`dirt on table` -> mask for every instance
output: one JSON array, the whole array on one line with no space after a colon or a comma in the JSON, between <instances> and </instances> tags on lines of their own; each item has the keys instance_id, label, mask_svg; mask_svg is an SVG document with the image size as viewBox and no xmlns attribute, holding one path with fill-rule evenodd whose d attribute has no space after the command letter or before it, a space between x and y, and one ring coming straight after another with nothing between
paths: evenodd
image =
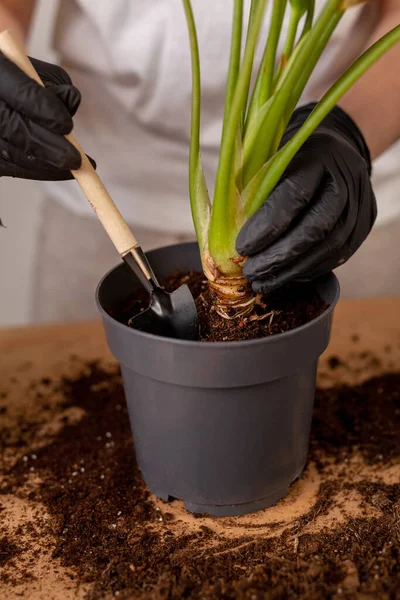
<instances>
[{"instance_id":1,"label":"dirt on table","mask_svg":"<svg viewBox=\"0 0 400 600\"><path fill-rule=\"evenodd\" d=\"M4 390L0 399L1 416L0 521L0 600L27 598L31 600L83 598L90 600L112 598L150 600L287 599L399 599L400 592L400 372L383 373L356 386L321 387L317 390L308 466L302 478L293 485L288 496L274 507L243 517L216 518L189 514L179 500L166 504L149 494L137 467L119 370L95 362L75 363L75 375L52 381L47 378L33 380L26 391L35 410L15 410ZM332 355L327 362L326 378L353 366ZM373 354L359 359L367 365Z\"/></svg>"},{"instance_id":2,"label":"dirt on table","mask_svg":"<svg viewBox=\"0 0 400 600\"><path fill-rule=\"evenodd\" d=\"M229 320L221 318L213 309L213 301L212 294L203 273L197 272L185 273L178 272L162 281L162 285L166 291L171 292L184 284L188 285L195 300L200 322L200 337L201 341L213 342L218 341L237 341L261 338L284 332L300 326L314 319L329 307L320 297L314 287L309 284L299 284L288 286L260 299L261 304L256 305L252 317L239 320ZM113 314L114 318L123 323L127 324L131 317L148 307L148 297L144 291L140 290L133 298L129 300ZM253 317L263 317L259 321Z\"/></svg>"}]
</instances>

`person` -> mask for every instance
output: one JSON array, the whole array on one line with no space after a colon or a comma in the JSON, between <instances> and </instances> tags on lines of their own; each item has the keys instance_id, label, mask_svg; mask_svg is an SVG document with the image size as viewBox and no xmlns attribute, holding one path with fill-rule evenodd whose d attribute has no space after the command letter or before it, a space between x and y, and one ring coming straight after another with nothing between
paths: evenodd
<instances>
[{"instance_id":1,"label":"person","mask_svg":"<svg viewBox=\"0 0 400 600\"><path fill-rule=\"evenodd\" d=\"M145 249L193 238L187 184L191 84L188 36L181 0L119 0L94 2L90 0L61 0L54 35L54 45L60 56L60 66L33 61L47 88L42 89L2 56L0 60L0 175L45 180L45 196L37 249L31 318L36 321L82 319L95 315L94 288L101 276L117 262L117 255L77 185L69 172L80 165L80 156L62 136L73 128L84 150L96 160L99 175ZM255 289L272 289L289 281L306 280L341 265L337 271L344 296L400 293L400 281L395 277L399 260L400 206L397 189L400 183L400 82L397 76L400 53L400 43L377 62L343 98L300 151L271 196L238 235L238 251L249 256L245 270ZM193 0L193 6L198 28L202 67L202 157L209 183L216 172L230 40L232 12L224 0ZM373 0L370 4L353 7L345 14L321 59L284 134L290 138L311 111L314 102L360 52L400 22L399 0ZM0 0L0 30L10 28L25 42L35 6L35 0ZM360 251L351 257L366 239L374 223L378 204L379 221ZM373 164L376 202L370 175ZM317 14L323 5L323 0L316 0ZM255 59L260 63L261 47Z\"/></svg>"}]
</instances>

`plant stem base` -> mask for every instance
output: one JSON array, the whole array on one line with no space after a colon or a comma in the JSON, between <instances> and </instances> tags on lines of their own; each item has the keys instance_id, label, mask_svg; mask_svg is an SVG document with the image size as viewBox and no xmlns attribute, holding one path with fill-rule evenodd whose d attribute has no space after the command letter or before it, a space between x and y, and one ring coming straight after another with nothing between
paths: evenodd
<instances>
[{"instance_id":1,"label":"plant stem base","mask_svg":"<svg viewBox=\"0 0 400 600\"><path fill-rule=\"evenodd\" d=\"M254 309L256 297L248 281L243 277L221 277L214 281L209 280L209 285L214 297L214 309L221 317L228 320L241 319L250 316Z\"/></svg>"}]
</instances>

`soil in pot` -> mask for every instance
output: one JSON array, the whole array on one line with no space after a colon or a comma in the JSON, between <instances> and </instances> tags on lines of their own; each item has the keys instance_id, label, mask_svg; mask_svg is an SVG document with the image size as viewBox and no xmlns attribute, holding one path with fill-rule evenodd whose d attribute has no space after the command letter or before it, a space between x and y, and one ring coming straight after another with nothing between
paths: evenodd
<instances>
[{"instance_id":1,"label":"soil in pot","mask_svg":"<svg viewBox=\"0 0 400 600\"><path fill-rule=\"evenodd\" d=\"M288 286L261 299L261 304L256 305L254 313L251 317L240 320L227 320L220 317L212 308L213 304L211 294L203 273L197 271L186 273L177 272L162 281L162 286L170 293L183 284L188 285L195 299L200 321L200 336L202 341L237 341L261 338L290 330L305 324L320 315L328 307L311 284L299 284ZM145 292L139 292L115 312L112 316L120 322L127 324L130 318L148 307L148 298Z\"/></svg>"},{"instance_id":2,"label":"soil in pot","mask_svg":"<svg viewBox=\"0 0 400 600\"><path fill-rule=\"evenodd\" d=\"M168 600L193 599L283 600L290 597L311 600L371 598L391 599L399 596L400 538L399 528L400 500L399 469L400 447L400 372L377 377L355 387L343 386L318 390L315 404L309 466L301 481L294 485L288 497L271 509L253 515L222 519L188 515L178 501L167 505L151 496L143 483L135 461L128 418L119 372L92 363L80 366L76 376L58 381L36 381L31 384L35 411L13 412L6 396L0 401L4 419L1 435L3 463L0 478L1 598L6 600L17 586L22 597L35 577L41 577L44 558L56 581L69 581L69 587L46 597L60 598ZM338 358L330 361L332 374L338 372ZM19 516L13 528L10 513Z\"/></svg>"}]
</instances>

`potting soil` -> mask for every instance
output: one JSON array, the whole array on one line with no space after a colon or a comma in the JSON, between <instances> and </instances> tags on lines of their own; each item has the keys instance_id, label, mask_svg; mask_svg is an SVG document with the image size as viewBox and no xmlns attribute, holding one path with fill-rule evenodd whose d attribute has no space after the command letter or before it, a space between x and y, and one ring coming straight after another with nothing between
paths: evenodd
<instances>
[{"instance_id":1,"label":"potting soil","mask_svg":"<svg viewBox=\"0 0 400 600\"><path fill-rule=\"evenodd\" d=\"M255 307L254 317L261 317L261 319L226 320L220 317L212 308L213 303L212 296L203 273L199 272L182 273L178 272L164 280L162 284L168 292L172 292L184 283L188 285L195 299L200 321L200 337L202 341L236 341L260 338L284 332L309 322L321 314L328 307L310 284L299 284L288 286L283 289L264 297L261 304ZM117 319L127 325L130 318L148 306L148 300L145 293L140 292L112 315Z\"/></svg>"},{"instance_id":2,"label":"potting soil","mask_svg":"<svg viewBox=\"0 0 400 600\"><path fill-rule=\"evenodd\" d=\"M356 386L323 387L317 391L308 466L302 478L292 486L289 496L272 508L243 517L223 518L189 515L178 500L166 505L149 494L137 468L119 370L94 363L76 364L76 375L54 382L46 378L32 382L26 393L34 402L34 410L13 410L5 390L0 398L1 423L0 518L0 599L7 600L25 596L31 600L85 598L89 600L111 598L153 600L287 599L400 599L400 372L394 372L376 377ZM327 379L348 366L334 355L328 362ZM376 358L366 355L363 365Z\"/></svg>"}]
</instances>

